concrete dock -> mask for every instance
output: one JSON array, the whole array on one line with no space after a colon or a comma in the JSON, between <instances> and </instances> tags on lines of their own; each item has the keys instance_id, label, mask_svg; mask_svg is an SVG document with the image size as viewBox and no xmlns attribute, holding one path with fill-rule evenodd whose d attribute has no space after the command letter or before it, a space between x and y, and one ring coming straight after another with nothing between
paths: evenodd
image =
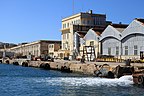
<instances>
[{"instance_id":1,"label":"concrete dock","mask_svg":"<svg viewBox=\"0 0 144 96\"><path fill-rule=\"evenodd\" d=\"M113 62L89 62L81 63L80 61L76 61L60 60L55 60L54 62L42 61L32 61L24 59L15 59L11 60L5 60L4 63L15 64L13 63L17 62L19 66L20 65L27 67L35 67L39 68L42 67L43 64L45 68L45 64L47 68L47 69L58 70L70 72L80 73L90 75L95 75L95 73L98 69L99 67L97 66L101 66L105 64L109 65L111 69L108 70L113 70L115 68L119 65L121 66L125 66L125 65L124 61L123 63ZM140 67L144 65L141 63L132 63L130 64L136 68L139 66L140 66ZM24 64L25 64L26 62L27 66L23 65Z\"/></svg>"}]
</instances>

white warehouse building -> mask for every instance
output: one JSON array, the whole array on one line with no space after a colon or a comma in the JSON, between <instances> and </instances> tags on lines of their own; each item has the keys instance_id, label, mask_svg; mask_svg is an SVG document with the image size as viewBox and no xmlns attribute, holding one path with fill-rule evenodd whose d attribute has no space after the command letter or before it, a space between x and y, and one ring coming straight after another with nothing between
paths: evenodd
<instances>
[{"instance_id":1,"label":"white warehouse building","mask_svg":"<svg viewBox=\"0 0 144 96\"><path fill-rule=\"evenodd\" d=\"M144 19L137 19L133 20L127 27L127 25L119 24L115 25L117 24L110 25L107 27L101 35L100 41L101 43L101 54L104 55L111 55L119 58L126 59L139 59L140 57L140 51L144 51Z\"/></svg>"}]
</instances>

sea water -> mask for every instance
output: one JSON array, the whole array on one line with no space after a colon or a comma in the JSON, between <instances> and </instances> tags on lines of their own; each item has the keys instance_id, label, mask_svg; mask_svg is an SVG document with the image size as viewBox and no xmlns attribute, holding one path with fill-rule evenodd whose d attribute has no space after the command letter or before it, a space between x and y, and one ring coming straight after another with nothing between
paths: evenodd
<instances>
[{"instance_id":1,"label":"sea water","mask_svg":"<svg viewBox=\"0 0 144 96\"><path fill-rule=\"evenodd\" d=\"M144 96L144 88L136 86L133 83L133 79L131 75L120 77L122 78L116 79L108 79L104 78L90 77L83 75L71 73L65 73L58 71L49 70L45 70L34 68L18 66L4 64L0 64L0 96Z\"/></svg>"}]
</instances>

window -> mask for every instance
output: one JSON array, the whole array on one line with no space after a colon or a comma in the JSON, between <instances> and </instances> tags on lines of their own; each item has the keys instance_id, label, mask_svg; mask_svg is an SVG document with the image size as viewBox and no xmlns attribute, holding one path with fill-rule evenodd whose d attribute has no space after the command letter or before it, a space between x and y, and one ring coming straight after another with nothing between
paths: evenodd
<instances>
[{"instance_id":1,"label":"window","mask_svg":"<svg viewBox=\"0 0 144 96\"><path fill-rule=\"evenodd\" d=\"M67 27L69 27L69 23L67 23Z\"/></svg>"},{"instance_id":2,"label":"window","mask_svg":"<svg viewBox=\"0 0 144 96\"><path fill-rule=\"evenodd\" d=\"M90 24L90 21L88 19L87 24Z\"/></svg>"},{"instance_id":3,"label":"window","mask_svg":"<svg viewBox=\"0 0 144 96\"><path fill-rule=\"evenodd\" d=\"M66 28L66 24L63 24L63 28Z\"/></svg>"},{"instance_id":4,"label":"window","mask_svg":"<svg viewBox=\"0 0 144 96\"><path fill-rule=\"evenodd\" d=\"M67 33L67 39L69 39L69 33Z\"/></svg>"},{"instance_id":5,"label":"window","mask_svg":"<svg viewBox=\"0 0 144 96\"><path fill-rule=\"evenodd\" d=\"M90 41L90 46L94 46L94 41Z\"/></svg>"},{"instance_id":6,"label":"window","mask_svg":"<svg viewBox=\"0 0 144 96\"><path fill-rule=\"evenodd\" d=\"M74 21L74 26L76 23L76 21Z\"/></svg>"},{"instance_id":7,"label":"window","mask_svg":"<svg viewBox=\"0 0 144 96\"><path fill-rule=\"evenodd\" d=\"M63 49L65 49L65 43L63 43Z\"/></svg>"},{"instance_id":8,"label":"window","mask_svg":"<svg viewBox=\"0 0 144 96\"><path fill-rule=\"evenodd\" d=\"M83 20L83 24L85 24L85 20Z\"/></svg>"},{"instance_id":9,"label":"window","mask_svg":"<svg viewBox=\"0 0 144 96\"><path fill-rule=\"evenodd\" d=\"M51 48L51 45L49 45L49 48Z\"/></svg>"},{"instance_id":10,"label":"window","mask_svg":"<svg viewBox=\"0 0 144 96\"><path fill-rule=\"evenodd\" d=\"M128 55L128 46L125 46L125 55Z\"/></svg>"},{"instance_id":11,"label":"window","mask_svg":"<svg viewBox=\"0 0 144 96\"><path fill-rule=\"evenodd\" d=\"M63 35L63 39L65 39L66 38L64 33Z\"/></svg>"},{"instance_id":12,"label":"window","mask_svg":"<svg viewBox=\"0 0 144 96\"><path fill-rule=\"evenodd\" d=\"M116 46L116 55L119 55L119 48L120 47Z\"/></svg>"},{"instance_id":13,"label":"window","mask_svg":"<svg viewBox=\"0 0 144 96\"><path fill-rule=\"evenodd\" d=\"M81 23L79 19L78 22L79 25Z\"/></svg>"},{"instance_id":14,"label":"window","mask_svg":"<svg viewBox=\"0 0 144 96\"><path fill-rule=\"evenodd\" d=\"M108 55L111 55L111 48L109 46L108 51Z\"/></svg>"},{"instance_id":15,"label":"window","mask_svg":"<svg viewBox=\"0 0 144 96\"><path fill-rule=\"evenodd\" d=\"M138 49L137 45L134 45L134 55L138 55Z\"/></svg>"},{"instance_id":16,"label":"window","mask_svg":"<svg viewBox=\"0 0 144 96\"><path fill-rule=\"evenodd\" d=\"M53 47L52 43L49 47L49 48L53 48Z\"/></svg>"}]
</instances>

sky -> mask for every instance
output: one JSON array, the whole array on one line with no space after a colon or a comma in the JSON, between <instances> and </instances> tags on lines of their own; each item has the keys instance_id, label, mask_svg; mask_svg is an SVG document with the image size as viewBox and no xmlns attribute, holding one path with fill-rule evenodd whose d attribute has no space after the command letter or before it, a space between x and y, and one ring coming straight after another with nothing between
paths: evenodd
<instances>
[{"instance_id":1,"label":"sky","mask_svg":"<svg viewBox=\"0 0 144 96\"><path fill-rule=\"evenodd\" d=\"M107 18L107 21L112 21L113 23L117 23L122 22L123 24L127 24L131 23L134 18L144 18L144 11L143 13L144 5L144 0L5 0L0 0L0 42L14 43L19 44L17 43L30 42L40 40L61 40L61 31L60 33L61 26L61 22L62 18L64 18L70 16L74 13L75 14L81 12L85 12L93 9L93 13L100 14L106 14ZM74 1L74 9L73 6L73 1Z\"/></svg>"}]
</instances>

